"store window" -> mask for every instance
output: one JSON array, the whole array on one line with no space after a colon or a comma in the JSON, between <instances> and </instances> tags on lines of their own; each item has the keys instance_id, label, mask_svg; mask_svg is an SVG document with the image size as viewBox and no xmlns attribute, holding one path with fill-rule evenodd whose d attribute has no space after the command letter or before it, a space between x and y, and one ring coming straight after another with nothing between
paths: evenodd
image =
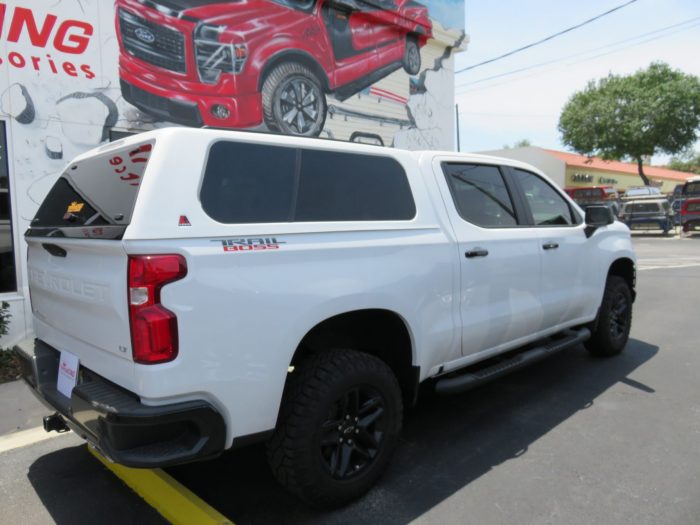
<instances>
[{"instance_id":1,"label":"store window","mask_svg":"<svg viewBox=\"0 0 700 525\"><path fill-rule=\"evenodd\" d=\"M0 121L0 293L12 292L16 291L16 275L14 251L12 231L12 221L10 197L10 187L7 157L7 146L5 122Z\"/></svg>"}]
</instances>

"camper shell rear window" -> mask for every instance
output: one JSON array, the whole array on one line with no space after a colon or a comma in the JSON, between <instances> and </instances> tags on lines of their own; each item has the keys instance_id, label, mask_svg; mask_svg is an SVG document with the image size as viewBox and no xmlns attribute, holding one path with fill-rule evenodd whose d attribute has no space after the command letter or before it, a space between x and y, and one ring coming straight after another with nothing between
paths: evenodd
<instances>
[{"instance_id":1,"label":"camper shell rear window","mask_svg":"<svg viewBox=\"0 0 700 525\"><path fill-rule=\"evenodd\" d=\"M130 222L138 192L155 143L151 141L106 152L70 165L56 182L39 208L25 235L44 237L66 237L112 239L120 239Z\"/></svg>"}]
</instances>

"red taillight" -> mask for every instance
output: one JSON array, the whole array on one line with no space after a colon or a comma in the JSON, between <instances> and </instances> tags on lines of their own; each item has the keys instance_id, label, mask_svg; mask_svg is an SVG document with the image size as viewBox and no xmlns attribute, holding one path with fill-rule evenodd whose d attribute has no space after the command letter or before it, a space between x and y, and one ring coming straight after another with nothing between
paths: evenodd
<instances>
[{"instance_id":1,"label":"red taillight","mask_svg":"<svg viewBox=\"0 0 700 525\"><path fill-rule=\"evenodd\" d=\"M129 255L128 278L128 296L133 358L135 362L145 364L161 363L174 359L178 351L178 336L177 319L174 313L160 305L160 291L164 285L183 278L187 273L187 266L184 257L174 254L170 255Z\"/></svg>"}]
</instances>

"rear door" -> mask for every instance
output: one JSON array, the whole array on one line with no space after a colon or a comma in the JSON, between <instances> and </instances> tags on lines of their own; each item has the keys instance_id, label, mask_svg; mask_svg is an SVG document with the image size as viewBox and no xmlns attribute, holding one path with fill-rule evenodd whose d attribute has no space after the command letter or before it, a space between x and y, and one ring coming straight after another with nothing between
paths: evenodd
<instances>
[{"instance_id":1,"label":"rear door","mask_svg":"<svg viewBox=\"0 0 700 525\"><path fill-rule=\"evenodd\" d=\"M461 271L460 298L462 329L462 352L465 356L500 348L532 335L541 324L542 310L539 291L541 277L539 242L536 230L521 225L521 212L506 185L503 169L496 165L456 162L442 162L435 171L457 240Z\"/></svg>"},{"instance_id":2,"label":"rear door","mask_svg":"<svg viewBox=\"0 0 700 525\"><path fill-rule=\"evenodd\" d=\"M132 367L130 333L127 300L127 257L121 239L130 221L136 198L153 146L153 142L107 152L72 164L57 181L40 207L27 232L29 287L37 337L59 350L76 354L84 364L98 373L110 370L109 378L128 383Z\"/></svg>"}]
</instances>

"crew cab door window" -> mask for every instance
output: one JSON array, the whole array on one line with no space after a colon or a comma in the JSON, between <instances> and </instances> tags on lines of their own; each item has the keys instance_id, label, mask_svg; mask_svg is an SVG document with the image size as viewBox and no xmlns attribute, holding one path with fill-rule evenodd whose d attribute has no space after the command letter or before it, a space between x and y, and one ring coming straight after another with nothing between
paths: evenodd
<instances>
[{"instance_id":1,"label":"crew cab door window","mask_svg":"<svg viewBox=\"0 0 700 525\"><path fill-rule=\"evenodd\" d=\"M472 164L445 164L444 168L453 199L460 215L464 220L483 227L502 227L515 226L517 221L514 207L502 174L497 166Z\"/></svg>"},{"instance_id":2,"label":"crew cab door window","mask_svg":"<svg viewBox=\"0 0 700 525\"><path fill-rule=\"evenodd\" d=\"M518 225L516 209L505 179L503 168L493 165L456 162L442 162L442 173L436 173L437 180L458 245L457 257L461 275L459 295L462 330L462 355L469 356L510 344L537 331L541 320L541 310L539 289L541 276L538 238L535 229Z\"/></svg>"},{"instance_id":3,"label":"crew cab door window","mask_svg":"<svg viewBox=\"0 0 700 525\"><path fill-rule=\"evenodd\" d=\"M532 228L538 235L541 255L542 275L541 297L543 310L542 329L548 329L592 315L601 299L595 296L595 291L602 289L603 285L600 281L604 273L600 271L599 262L595 259L602 252L590 245L600 241L600 234L589 239L583 232L584 227L578 215L568 201L545 180L535 173L519 169L512 169L511 171L531 214L534 223Z\"/></svg>"},{"instance_id":4,"label":"crew cab door window","mask_svg":"<svg viewBox=\"0 0 700 525\"><path fill-rule=\"evenodd\" d=\"M572 209L564 198L545 181L535 174L515 168L513 171L529 206L535 226L570 226L578 222Z\"/></svg>"}]
</instances>

